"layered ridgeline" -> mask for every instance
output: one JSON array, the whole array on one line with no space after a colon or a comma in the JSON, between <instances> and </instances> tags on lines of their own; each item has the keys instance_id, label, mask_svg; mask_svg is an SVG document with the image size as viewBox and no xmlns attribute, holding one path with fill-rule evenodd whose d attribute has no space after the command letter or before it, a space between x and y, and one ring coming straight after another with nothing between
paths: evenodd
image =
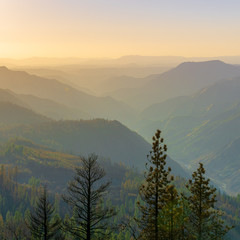
<instances>
[{"instance_id":1,"label":"layered ridgeline","mask_svg":"<svg viewBox=\"0 0 240 240\"><path fill-rule=\"evenodd\" d=\"M8 126L8 127L13 125L26 124L43 123L44 122L51 121L51 119L39 114L38 114L31 110L27 108L19 106L19 105L8 102L1 102L0 100L0 127L4 126Z\"/></svg>"},{"instance_id":2,"label":"layered ridgeline","mask_svg":"<svg viewBox=\"0 0 240 240\"><path fill-rule=\"evenodd\" d=\"M44 78L29 74L25 72L19 71L12 71L4 67L0 67L0 89L8 89L18 94L29 94L39 98L48 99L58 103L62 105L66 106L71 109L77 109L82 112L83 117L91 116L93 118L99 117L111 119L117 119L121 121L130 120L134 117L134 111L129 107L125 104L115 100L110 97L98 97L85 93L74 88L66 84L60 82L56 80ZM20 97L31 106L34 103L30 103L32 100L35 101L35 106L42 105L43 104L38 102L44 101L28 96L29 97ZM53 105L52 101L50 104Z\"/></svg>"},{"instance_id":3,"label":"layered ridgeline","mask_svg":"<svg viewBox=\"0 0 240 240\"><path fill-rule=\"evenodd\" d=\"M240 76L240 67L224 63L220 61L209 61L205 62L189 62L183 63L172 69L166 72L161 74L153 75L147 77L140 82L146 82L144 86L137 88L130 88L120 89L110 93L107 93L111 96L119 100L124 101L133 106L139 109L143 109L154 103L157 103L168 99L174 97L187 95L192 94L196 91L210 84L226 79L231 79Z\"/></svg>"},{"instance_id":4,"label":"layered ridgeline","mask_svg":"<svg viewBox=\"0 0 240 240\"><path fill-rule=\"evenodd\" d=\"M98 120L66 121L52 121L43 123L20 126L12 128L0 129L0 139L2 143L12 138L19 137L31 140L37 143L66 153L70 153L78 155L87 155L93 153L110 160L115 163L123 163L129 167L134 167L140 170L144 169L147 155L151 149L150 144L143 139L140 135L130 130L119 122L117 121L110 121L98 119ZM170 158L169 158L168 163L172 168L175 175L187 176L187 174L182 167Z\"/></svg>"},{"instance_id":5,"label":"layered ridgeline","mask_svg":"<svg viewBox=\"0 0 240 240\"><path fill-rule=\"evenodd\" d=\"M67 119L83 119L90 118L90 115L76 108L72 108L65 105L49 99L40 98L32 95L24 94L17 94L10 90L0 89L0 102L5 102L12 103L31 110L37 113L48 117L56 120Z\"/></svg>"},{"instance_id":6,"label":"layered ridgeline","mask_svg":"<svg viewBox=\"0 0 240 240\"><path fill-rule=\"evenodd\" d=\"M235 181L231 181L239 172L240 169L236 163L240 161L237 146L238 141L234 142L240 137L240 82L240 78L236 78L228 81L221 81L203 89L195 94L190 96L174 98L161 103L152 105L142 112L142 126L139 126L141 135L149 138L156 126L160 127L166 135L166 139L168 143L169 149L174 159L180 161L189 166L202 159L207 163L206 168L211 174L210 176L221 183L225 190L232 193L236 193L240 191L238 184L234 184ZM226 149L235 146L231 151Z\"/></svg>"}]
</instances>

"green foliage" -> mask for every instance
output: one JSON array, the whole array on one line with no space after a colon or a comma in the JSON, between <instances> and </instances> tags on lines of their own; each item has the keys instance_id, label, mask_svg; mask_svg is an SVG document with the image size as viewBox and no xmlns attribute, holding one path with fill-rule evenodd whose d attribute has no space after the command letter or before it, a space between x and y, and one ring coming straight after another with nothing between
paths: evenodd
<instances>
[{"instance_id":1,"label":"green foliage","mask_svg":"<svg viewBox=\"0 0 240 240\"><path fill-rule=\"evenodd\" d=\"M144 140L141 136L135 133L117 121L110 121L102 119L96 119L94 120L66 121L55 121L45 122L41 124L35 124L13 128L4 128L0 129L0 141L7 141L13 137L17 137L31 140L38 144L55 149L58 151L79 155L86 155L93 151L99 155L102 156L111 158L114 162L118 163L122 162L131 166L144 167L145 157L149 149L150 144Z\"/></svg>"},{"instance_id":2,"label":"green foliage","mask_svg":"<svg viewBox=\"0 0 240 240\"><path fill-rule=\"evenodd\" d=\"M41 189L40 195L37 200L36 206L32 212L31 211L28 226L30 230L32 236L36 239L42 240L61 239L60 226L61 228L61 221L59 217L53 215L55 210L53 204L49 202L46 186Z\"/></svg>"},{"instance_id":3,"label":"green foliage","mask_svg":"<svg viewBox=\"0 0 240 240\"><path fill-rule=\"evenodd\" d=\"M60 193L64 190L66 183L70 178L73 168L81 163L80 158L74 155L57 152L48 148L23 139L15 139L2 146L0 150L1 161L6 164L0 168L0 208L2 216L0 218L2 237L9 239L14 239L14 233L18 235L19 239L28 239L30 232L24 228L25 221L30 218L28 208L36 207L35 203L39 185L42 181L47 181L57 188L53 191ZM108 177L112 179L111 191L106 197L104 201L100 201L96 204L104 209L112 208L114 206L118 214L112 217L111 223L116 226L126 226L124 227L118 227L111 233L108 227L102 232L109 236L111 240L124 239L128 240L133 239L133 232L138 233L139 227L144 225L137 225L133 219L139 219L139 224L143 214L139 206L147 207L143 197L148 195L139 195L138 188L143 185L145 190L147 189L147 182L142 174L135 169L129 169L123 164L113 164L108 160L104 160L100 159L99 164L105 168ZM169 239L194 239L194 229L191 224L191 218L193 213L191 205L187 199L192 195L190 191L185 188L185 180L179 177L175 177L175 180L170 183L169 171L165 170L166 175L162 174L162 176L167 176L158 189L163 189L159 197L157 225L161 234L160 238ZM235 240L239 239L240 233L238 226L240 222L240 209L239 211L240 200L240 196L231 197L217 191L214 205L221 210L222 214L218 211L213 211L212 207L208 210L212 213L209 219L209 235L213 240L216 235L220 240L228 232L229 238ZM53 214L57 218L63 218L65 223L71 223L73 227L78 227L77 218L77 210L74 206L72 214L67 215L68 209L61 199L59 194L54 195L52 191L49 197L54 205L55 210ZM149 174L144 175L149 178L149 192L154 192L153 184L156 179L156 172L149 167L154 166L150 161L155 161L155 153L153 150L149 157L150 163L148 166ZM155 137L155 145L153 147L156 151L161 144L160 135ZM74 240L73 236L68 233L64 236L66 240ZM229 232L229 228L224 222L237 226ZM185 194L186 198L182 198L181 192ZM162 170L159 163L160 172L167 167L165 166ZM159 136L159 145L156 144ZM165 158L162 163L169 160Z\"/></svg>"},{"instance_id":4,"label":"green foliage","mask_svg":"<svg viewBox=\"0 0 240 240\"><path fill-rule=\"evenodd\" d=\"M153 239L157 240L163 238L163 233L159 227L159 217L162 211L165 206L166 202L169 197L168 187L170 183L169 177L170 169L168 170L165 169L167 155L165 153L167 150L167 146L163 144L163 138L159 135L162 133L158 129L153 139L152 150L148 159L150 164L148 168L148 173L145 174L145 182L141 186L139 192L143 202L143 204L139 202L138 206L142 214L141 219L137 220L140 230L140 238L145 239Z\"/></svg>"},{"instance_id":5,"label":"green foliage","mask_svg":"<svg viewBox=\"0 0 240 240\"><path fill-rule=\"evenodd\" d=\"M20 239L25 240L30 239L31 236L29 230L26 225L26 219L22 214L21 212L17 210L14 216L9 212L7 214L5 223L1 217L1 221L0 230L1 228L0 235L1 239L5 239L20 240Z\"/></svg>"},{"instance_id":6,"label":"green foliage","mask_svg":"<svg viewBox=\"0 0 240 240\"><path fill-rule=\"evenodd\" d=\"M184 213L184 208L182 200L177 191L174 185L169 185L166 190L169 194L169 198L166 200L166 204L165 205L162 209L159 216L159 223L158 225L160 230L164 236L164 239L169 240L187 239L188 233L187 234L186 224L187 220L188 222L188 218Z\"/></svg>"},{"instance_id":7,"label":"green foliage","mask_svg":"<svg viewBox=\"0 0 240 240\"><path fill-rule=\"evenodd\" d=\"M214 209L216 201L216 189L210 186L210 179L206 179L204 175L205 175L205 170L202 163L199 163L199 168L192 174L192 178L186 186L191 194L186 199L188 203L190 210L189 220L191 224L193 236L194 234L198 240L202 240L213 239L212 236L216 234L217 239L221 239L227 233L230 228L228 227L224 227L224 222L220 219L219 212Z\"/></svg>"}]
</instances>

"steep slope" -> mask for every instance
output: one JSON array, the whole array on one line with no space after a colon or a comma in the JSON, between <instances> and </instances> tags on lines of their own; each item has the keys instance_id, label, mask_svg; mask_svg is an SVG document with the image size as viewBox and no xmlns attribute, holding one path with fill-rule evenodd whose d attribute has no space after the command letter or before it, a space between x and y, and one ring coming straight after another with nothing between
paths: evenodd
<instances>
[{"instance_id":1,"label":"steep slope","mask_svg":"<svg viewBox=\"0 0 240 240\"><path fill-rule=\"evenodd\" d=\"M240 131L239 127L240 123L240 104L236 104L236 105L213 117L207 118L201 118L189 116L181 116L173 117L163 121L157 121L148 123L148 125L144 126L140 131L141 134L145 134L153 128L157 127L161 129L166 137L171 155L175 159L183 162L188 165L190 162L216 151L223 147L240 136ZM150 138L150 135L144 136Z\"/></svg>"},{"instance_id":2,"label":"steep slope","mask_svg":"<svg viewBox=\"0 0 240 240\"><path fill-rule=\"evenodd\" d=\"M204 121L199 120L198 118L187 116L180 116L168 119L167 121L159 121L153 122L141 130L141 134L151 132L152 129L157 127L161 129L166 137L166 142L168 142L168 148L172 158L193 170L196 169L196 163L200 161L204 163L206 167L208 176L224 190L230 194L236 194L240 193L239 183L240 161L240 139L240 104L231 109L211 119Z\"/></svg>"},{"instance_id":3,"label":"steep slope","mask_svg":"<svg viewBox=\"0 0 240 240\"><path fill-rule=\"evenodd\" d=\"M58 120L71 119L75 120L80 119L87 119L91 117L88 113L84 112L83 112L77 108L72 108L67 106L63 104L58 103L55 101L48 99L41 98L30 95L20 94L14 94L17 98L27 106L36 112L37 112L53 119Z\"/></svg>"},{"instance_id":4,"label":"steep slope","mask_svg":"<svg viewBox=\"0 0 240 240\"><path fill-rule=\"evenodd\" d=\"M20 71L12 71L4 67L0 67L0 88L9 89L19 94L30 94L42 98L50 99L59 103L67 106L72 108L76 108L80 110L89 114L94 117L102 117L106 118L123 120L130 119L133 115L133 110L126 105L113 99L109 97L96 97L77 90L68 85L62 83L56 80L43 78Z\"/></svg>"},{"instance_id":5,"label":"steep slope","mask_svg":"<svg viewBox=\"0 0 240 240\"><path fill-rule=\"evenodd\" d=\"M17 209L24 213L25 210L35 202L36 188L41 183L46 184L51 191L50 198L53 203L54 201L52 193L57 193L56 200L59 200L59 195L65 192L67 184L73 176L73 168L79 165L81 160L78 156L57 152L45 147L23 139L14 139L0 146L1 173L0 177L5 180L1 182L1 195L5 197L1 207L1 214L5 217L8 211L13 212ZM100 159L100 163L106 172L106 180L112 179L112 182L109 196L113 205L121 209L121 203L134 211L133 204L137 196L138 188L139 184L143 178L142 174L128 169L124 166L119 164L113 164L109 161ZM238 197L231 197L217 193L217 207L221 209L225 212L228 220L237 219L239 214L238 204L239 200ZM177 188L182 187L185 182L182 178L177 178L176 181ZM66 214L66 208L60 202L60 213ZM238 239L239 234L234 237L228 236L232 239ZM237 225L239 221L232 222Z\"/></svg>"},{"instance_id":6,"label":"steep slope","mask_svg":"<svg viewBox=\"0 0 240 240\"><path fill-rule=\"evenodd\" d=\"M147 119L159 120L163 120L169 118L169 117L182 116L212 117L230 108L238 102L240 101L240 78L237 78L230 81L221 81L204 88L196 93L190 96L186 96L173 98L165 101L161 103L157 103L152 105L147 108L141 113L141 117Z\"/></svg>"},{"instance_id":7,"label":"steep slope","mask_svg":"<svg viewBox=\"0 0 240 240\"><path fill-rule=\"evenodd\" d=\"M231 109L205 122L205 124L198 128L193 129L189 133L184 141L185 146L185 150L191 154L191 155L196 157L210 152L223 147L227 144L235 139L240 136L240 128L239 130L240 122L240 105L236 105Z\"/></svg>"},{"instance_id":8,"label":"steep slope","mask_svg":"<svg viewBox=\"0 0 240 240\"><path fill-rule=\"evenodd\" d=\"M83 119L91 117L86 113L83 112L78 109L71 108L64 105L56 102L52 100L36 97L32 95L17 94L9 90L0 89L0 102L7 102L11 103L30 109L35 112L40 114L51 118L56 120L65 119Z\"/></svg>"},{"instance_id":9,"label":"steep slope","mask_svg":"<svg viewBox=\"0 0 240 240\"><path fill-rule=\"evenodd\" d=\"M179 97L167 100L161 103L155 104L145 109L141 114L142 121L138 123L139 132L145 137L149 139L151 137L152 129L157 127L163 129L167 137L171 139L171 141L176 141L176 139L181 139L183 140L203 130L207 125L217 120L221 122L222 119L237 113L239 109L240 99L240 78L235 79L230 81L221 81L203 89L191 96Z\"/></svg>"},{"instance_id":10,"label":"steep slope","mask_svg":"<svg viewBox=\"0 0 240 240\"><path fill-rule=\"evenodd\" d=\"M142 114L142 120L139 133L150 140L153 129L160 128L166 137L169 149L173 158L187 165L193 166L193 164L201 160L205 162L211 177L220 183L227 191L231 193L240 191L236 182L233 178L237 178L236 176L240 169L238 165L238 157L240 150L237 139L240 137L240 77L230 81L222 81L214 84L202 90L191 96L175 98L166 101L162 103L156 104L144 110Z\"/></svg>"},{"instance_id":11,"label":"steep slope","mask_svg":"<svg viewBox=\"0 0 240 240\"><path fill-rule=\"evenodd\" d=\"M53 148L62 151L79 155L87 155L91 153L95 153L106 158L110 158L112 162L123 163L130 167L135 167L139 169L144 169L147 155L151 149L150 144L145 141L141 136L127 128L117 121L108 121L97 119L99 120L79 121L63 121L47 123L21 127L0 131L0 140L3 141L15 137L22 137L33 141L39 144ZM169 165L172 166L173 173L179 175L186 175L186 172L175 162L169 158Z\"/></svg>"},{"instance_id":12,"label":"steep slope","mask_svg":"<svg viewBox=\"0 0 240 240\"><path fill-rule=\"evenodd\" d=\"M18 125L21 124L31 124L44 122L51 121L51 119L36 113L26 108L7 102L0 102L0 126Z\"/></svg>"},{"instance_id":13,"label":"steep slope","mask_svg":"<svg viewBox=\"0 0 240 240\"><path fill-rule=\"evenodd\" d=\"M55 192L61 193L66 189L67 183L72 177L74 173L74 168L78 166L81 161L80 157L72 154L68 154L60 152L54 150L41 145L36 144L28 140L24 139L13 139L2 145L0 145L0 156L1 164L18 168L17 181L21 183L29 183L33 177L42 183L47 183L49 188L50 188ZM121 184L122 179L125 175L126 170L127 171L126 167L116 164L113 165L110 161L104 160L99 159L107 173L108 178L113 180L114 187L116 187L116 184Z\"/></svg>"},{"instance_id":14,"label":"steep slope","mask_svg":"<svg viewBox=\"0 0 240 240\"><path fill-rule=\"evenodd\" d=\"M208 155L203 158L196 160L203 162L205 165L209 175L214 179L217 181L222 183L222 188L227 192L231 194L235 194L240 192L240 188L239 184L240 178L240 138L238 138L216 152Z\"/></svg>"},{"instance_id":15,"label":"steep slope","mask_svg":"<svg viewBox=\"0 0 240 240\"><path fill-rule=\"evenodd\" d=\"M124 89L111 94L112 97L116 96L116 99L122 100L132 105L142 109L154 103L160 102L168 99L174 97L187 95L192 94L200 89L205 87L218 81L226 79L231 79L240 76L240 67L224 63L220 61L209 61L205 62L187 62L181 64L175 68L168 71L162 74L149 76L146 80L147 84L141 88L129 90ZM127 93L127 96L124 94Z\"/></svg>"},{"instance_id":16,"label":"steep slope","mask_svg":"<svg viewBox=\"0 0 240 240\"><path fill-rule=\"evenodd\" d=\"M7 102L18 105L24 107L28 107L28 105L27 105L18 98L19 97L14 96L14 95L11 91L3 89L0 89L0 102Z\"/></svg>"}]
</instances>

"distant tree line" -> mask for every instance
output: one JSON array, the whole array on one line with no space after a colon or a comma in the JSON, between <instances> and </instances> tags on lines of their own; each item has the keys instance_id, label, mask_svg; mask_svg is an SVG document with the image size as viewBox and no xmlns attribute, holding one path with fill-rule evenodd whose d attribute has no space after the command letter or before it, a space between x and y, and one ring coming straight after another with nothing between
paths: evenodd
<instances>
[{"instance_id":1,"label":"distant tree line","mask_svg":"<svg viewBox=\"0 0 240 240\"><path fill-rule=\"evenodd\" d=\"M179 193L174 183L174 178L171 174L171 168L166 169L167 148L159 130L156 133L153 137L153 142L146 166L145 179L141 184L139 190L139 197L137 197L135 205L132 201L127 200L128 204L122 208L114 207L108 200L109 190L111 182L104 182L105 172L98 162L97 156L93 154L86 158L82 157L81 166L76 168L74 178L69 182L66 194L62 197L71 212L63 218L58 213L56 205L52 202L46 186L44 186L34 192L37 197L31 211L27 209L23 217L20 212L16 212L14 216L9 213L5 220L0 219L0 239L30 239L49 240L53 239L80 240L102 239L129 240L190 240L194 239L201 240L207 240L214 239L219 240L224 239L227 233L232 227L225 224L221 217L224 213L216 208L216 189L210 186L210 180L205 178L205 170L201 162L198 168L192 175L192 179L190 179L186 185L186 191ZM125 207L133 214L120 223L119 221L112 221L120 215L124 215ZM14 188L5 171L2 167L0 177L0 183L6 181ZM123 184L124 188L136 188L136 182L128 180ZM15 169L13 176L15 176L17 169Z\"/></svg>"}]
</instances>

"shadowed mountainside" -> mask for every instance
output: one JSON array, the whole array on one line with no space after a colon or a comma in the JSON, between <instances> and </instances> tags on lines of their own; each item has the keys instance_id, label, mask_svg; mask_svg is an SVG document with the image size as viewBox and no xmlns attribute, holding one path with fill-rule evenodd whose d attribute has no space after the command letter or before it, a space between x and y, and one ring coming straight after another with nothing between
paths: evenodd
<instances>
[{"instance_id":1,"label":"shadowed mountainside","mask_svg":"<svg viewBox=\"0 0 240 240\"><path fill-rule=\"evenodd\" d=\"M51 121L51 119L36 113L26 108L22 107L18 105L7 102L1 102L0 100L0 126L2 125L7 126L12 125L27 124L31 124L44 122Z\"/></svg>"},{"instance_id":2,"label":"shadowed mountainside","mask_svg":"<svg viewBox=\"0 0 240 240\"><path fill-rule=\"evenodd\" d=\"M95 153L100 156L111 159L112 162L121 163L121 162L130 167L135 167L139 169L144 169L147 159L146 157L151 149L151 145L144 140L141 136L127 128L118 121L110 121L98 119L94 120L47 122L42 124L38 124L26 126L22 126L10 129L1 129L0 134L0 140L4 142L12 138L17 137L28 139L44 146L50 147L57 150L78 155L87 155L91 153ZM173 174L182 175L187 175L184 169L169 157L168 161L173 170Z\"/></svg>"}]
</instances>

